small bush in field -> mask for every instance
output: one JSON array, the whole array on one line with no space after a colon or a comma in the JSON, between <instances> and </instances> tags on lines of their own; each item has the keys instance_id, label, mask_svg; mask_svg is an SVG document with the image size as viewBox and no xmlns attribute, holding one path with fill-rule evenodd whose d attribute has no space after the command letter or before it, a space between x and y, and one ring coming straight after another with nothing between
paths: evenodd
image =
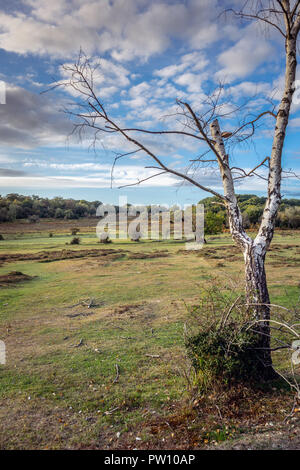
<instances>
[{"instance_id":1,"label":"small bush in field","mask_svg":"<svg viewBox=\"0 0 300 470\"><path fill-rule=\"evenodd\" d=\"M108 236L107 238L101 239L100 238L99 243L106 244L112 243L112 241Z\"/></svg>"},{"instance_id":2,"label":"small bush in field","mask_svg":"<svg viewBox=\"0 0 300 470\"><path fill-rule=\"evenodd\" d=\"M51 231L49 234L49 238L52 238L53 237L53 233Z\"/></svg>"},{"instance_id":3,"label":"small bush in field","mask_svg":"<svg viewBox=\"0 0 300 470\"><path fill-rule=\"evenodd\" d=\"M4 238L2 234L0 234L0 240L4 240Z\"/></svg>"},{"instance_id":4,"label":"small bush in field","mask_svg":"<svg viewBox=\"0 0 300 470\"><path fill-rule=\"evenodd\" d=\"M76 234L80 232L80 229L78 228L72 228L71 231L71 235L75 236Z\"/></svg>"},{"instance_id":5,"label":"small bush in field","mask_svg":"<svg viewBox=\"0 0 300 470\"><path fill-rule=\"evenodd\" d=\"M79 245L80 243L80 239L79 237L75 237L70 241L70 245Z\"/></svg>"},{"instance_id":6,"label":"small bush in field","mask_svg":"<svg viewBox=\"0 0 300 470\"><path fill-rule=\"evenodd\" d=\"M140 236L142 235L138 233L131 236L131 241L135 242L139 242L142 236Z\"/></svg>"},{"instance_id":7,"label":"small bush in field","mask_svg":"<svg viewBox=\"0 0 300 470\"><path fill-rule=\"evenodd\" d=\"M103 232L103 234L102 232L99 239L99 243L108 244L108 243L112 243L112 240L109 238L109 234L107 232Z\"/></svg>"},{"instance_id":8,"label":"small bush in field","mask_svg":"<svg viewBox=\"0 0 300 470\"><path fill-rule=\"evenodd\" d=\"M29 216L27 220L28 220L28 223L35 223L39 222L39 217L36 215L32 215L30 216Z\"/></svg>"}]
</instances>

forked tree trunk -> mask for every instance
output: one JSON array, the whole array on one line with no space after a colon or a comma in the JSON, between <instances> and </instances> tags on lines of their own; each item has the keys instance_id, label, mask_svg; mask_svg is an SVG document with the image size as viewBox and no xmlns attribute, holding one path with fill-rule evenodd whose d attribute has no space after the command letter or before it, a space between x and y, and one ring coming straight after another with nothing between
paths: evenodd
<instances>
[{"instance_id":1,"label":"forked tree trunk","mask_svg":"<svg viewBox=\"0 0 300 470\"><path fill-rule=\"evenodd\" d=\"M248 236L243 227L243 223L242 216L235 193L233 177L229 165L229 159L226 153L224 144L218 121L216 119L211 125L211 130L212 136L215 142L215 147L220 158L219 165L226 197L226 205L230 229L232 237L235 242L241 249L244 255L245 265L245 282L247 303L250 307L246 307L253 312L253 319L260 320L255 329L258 335L257 364L257 368L258 376L265 379L270 379L275 377L275 373L272 367L272 362L270 346L270 327L269 323L270 315L270 302L265 271L265 258L269 241L260 237L254 240ZM271 241L273 232L271 229L269 232ZM275 228L270 222L270 226Z\"/></svg>"},{"instance_id":2,"label":"forked tree trunk","mask_svg":"<svg viewBox=\"0 0 300 470\"><path fill-rule=\"evenodd\" d=\"M235 192L234 181L218 120L213 121L210 126L214 149L218 161L223 184L226 205L232 237L244 254L247 303L253 306L253 316L260 321L257 325L257 329L259 336L259 347L257 351L258 365L261 374L266 378L273 378L275 373L272 367L272 362L270 346L270 300L267 285L265 269L265 257L273 237L275 225L275 221L281 201L280 189L281 185L281 162L286 130L288 124L293 95L295 91L295 85L297 62L297 38L300 28L300 16L299 14L292 27L287 24L286 52L285 88L276 118L276 122L271 155L269 160L268 195L259 230L255 240L248 236L243 227L242 217ZM282 0L288 15L290 11L290 3L286 0Z\"/></svg>"}]
</instances>

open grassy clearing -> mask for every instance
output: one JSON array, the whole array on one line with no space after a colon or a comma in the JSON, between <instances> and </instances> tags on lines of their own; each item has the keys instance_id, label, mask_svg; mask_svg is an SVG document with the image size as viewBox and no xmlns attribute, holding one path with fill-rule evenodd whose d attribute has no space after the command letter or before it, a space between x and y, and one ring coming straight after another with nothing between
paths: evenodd
<instances>
[{"instance_id":1,"label":"open grassy clearing","mask_svg":"<svg viewBox=\"0 0 300 470\"><path fill-rule=\"evenodd\" d=\"M269 396L245 397L245 409L240 413L234 413L235 398L226 398L220 405L222 420L217 409L208 410L198 402L191 401L185 377L188 370L184 347L183 325L187 317L185 304L196 304L202 286L212 282L237 282L243 275L243 257L233 246L228 234L208 237L208 244L200 253L185 251L183 243L174 241L116 242L106 246L98 243L93 227L80 226L81 245L75 246L65 245L71 241L70 227L79 226L75 221L66 225L36 224L29 233L16 224L13 231L7 223L0 228L6 240L0 242L0 326L0 338L6 342L7 364L0 367L0 448L201 448L210 445L212 441L231 440L255 426L261 431L268 429L267 422L280 427L294 400L289 390L280 390ZM267 267L272 302L288 306L296 305L299 297L300 232L283 232L275 236L268 258ZM12 272L20 272L31 277L20 282L5 283L5 276ZM79 258L69 258L67 252L78 253ZM47 234L51 231L55 232L51 239ZM20 255L28 255L26 259L20 259Z\"/></svg>"}]
</instances>

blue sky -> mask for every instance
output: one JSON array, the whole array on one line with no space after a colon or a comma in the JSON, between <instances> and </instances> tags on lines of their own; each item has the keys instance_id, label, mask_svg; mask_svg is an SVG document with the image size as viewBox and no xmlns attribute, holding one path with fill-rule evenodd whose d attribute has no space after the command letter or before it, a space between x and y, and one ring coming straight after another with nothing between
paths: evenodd
<instances>
[{"instance_id":1,"label":"blue sky","mask_svg":"<svg viewBox=\"0 0 300 470\"><path fill-rule=\"evenodd\" d=\"M220 16L224 8L237 7L240 1L194 0L177 1L171 0L20 0L5 2L0 1L0 43L1 79L6 85L6 104L0 104L0 191L2 195L13 192L51 197L60 196L117 203L119 196L127 195L130 203L191 203L209 195L194 187L185 185L169 174L153 178L138 186L118 189L122 185L132 184L155 173L144 167L151 165L149 158L141 153L119 160L111 182L111 166L116 152L127 152L132 150L129 144L116 135L102 135L95 153L90 147L88 136L80 142L75 138L68 138L72 125L61 109L75 98L70 93L57 90L44 94L40 94L56 81L65 80L63 65L71 63L77 58L81 47L93 62L101 61L96 83L96 91L116 121L148 129L179 129L181 125L176 98L187 100L199 114L205 110L203 102L221 80L224 85L223 110L229 109L246 101L247 105L238 115L220 119L222 131L232 131L237 122L271 108L270 99L277 105L283 85L284 48L283 39L276 31L266 30L252 23L242 23L228 15ZM199 182L221 192L221 184L217 170L207 165L189 168L191 161L207 150L201 142L173 135L162 138L148 134L139 138L173 169L190 172ZM271 153L273 118L266 117L252 140L246 144L231 146L228 142L232 165L250 170ZM283 159L284 168L300 173L300 98L293 105ZM265 195L266 182L258 176L238 182L237 192ZM284 179L282 192L284 197L300 197L299 179ZM265 177L265 170L261 169L260 175Z\"/></svg>"}]
</instances>

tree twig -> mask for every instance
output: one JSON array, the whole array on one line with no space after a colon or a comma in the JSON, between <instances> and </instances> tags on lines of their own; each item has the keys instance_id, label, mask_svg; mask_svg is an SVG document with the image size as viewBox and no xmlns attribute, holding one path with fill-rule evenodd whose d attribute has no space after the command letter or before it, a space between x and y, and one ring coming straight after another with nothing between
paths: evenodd
<instances>
[{"instance_id":1,"label":"tree twig","mask_svg":"<svg viewBox=\"0 0 300 470\"><path fill-rule=\"evenodd\" d=\"M116 374L116 376L113 382L113 384L117 383L119 379L120 372L118 364L115 364Z\"/></svg>"}]
</instances>

